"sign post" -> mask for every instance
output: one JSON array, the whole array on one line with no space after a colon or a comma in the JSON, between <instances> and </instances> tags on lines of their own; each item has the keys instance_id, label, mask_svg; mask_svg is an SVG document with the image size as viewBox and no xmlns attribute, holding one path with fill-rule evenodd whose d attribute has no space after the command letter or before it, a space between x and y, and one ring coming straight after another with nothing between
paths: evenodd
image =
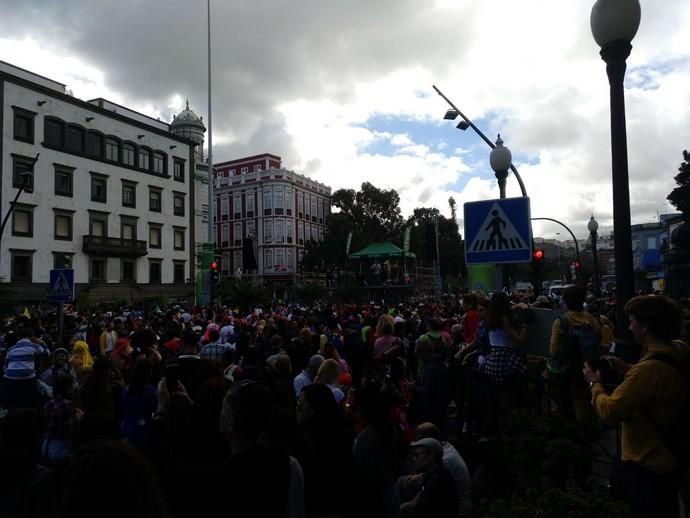
<instances>
[{"instance_id":1,"label":"sign post","mask_svg":"<svg viewBox=\"0 0 690 518\"><path fill-rule=\"evenodd\" d=\"M50 269L49 287L47 298L48 302L58 302L58 335L60 345L64 345L63 335L64 331L64 303L74 301L74 272L72 268Z\"/></svg>"}]
</instances>

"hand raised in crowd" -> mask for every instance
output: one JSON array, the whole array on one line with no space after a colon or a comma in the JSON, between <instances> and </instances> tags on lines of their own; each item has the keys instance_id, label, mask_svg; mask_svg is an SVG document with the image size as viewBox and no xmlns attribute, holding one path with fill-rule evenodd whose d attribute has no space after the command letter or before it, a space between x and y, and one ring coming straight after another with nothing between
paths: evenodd
<instances>
[{"instance_id":1,"label":"hand raised in crowd","mask_svg":"<svg viewBox=\"0 0 690 518\"><path fill-rule=\"evenodd\" d=\"M584 378L587 383L601 383L602 381L601 373L598 370L594 371L589 363L590 362L585 362L583 370L582 370Z\"/></svg>"}]
</instances>

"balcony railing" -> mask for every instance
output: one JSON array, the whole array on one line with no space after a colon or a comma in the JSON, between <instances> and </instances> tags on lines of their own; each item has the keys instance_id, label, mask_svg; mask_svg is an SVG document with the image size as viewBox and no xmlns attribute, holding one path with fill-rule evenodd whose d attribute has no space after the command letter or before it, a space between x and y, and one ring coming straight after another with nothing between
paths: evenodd
<instances>
[{"instance_id":1,"label":"balcony railing","mask_svg":"<svg viewBox=\"0 0 690 518\"><path fill-rule=\"evenodd\" d=\"M120 238L85 235L83 238L83 252L92 255L101 255L119 257L138 257L147 255L147 245L146 241Z\"/></svg>"}]
</instances>

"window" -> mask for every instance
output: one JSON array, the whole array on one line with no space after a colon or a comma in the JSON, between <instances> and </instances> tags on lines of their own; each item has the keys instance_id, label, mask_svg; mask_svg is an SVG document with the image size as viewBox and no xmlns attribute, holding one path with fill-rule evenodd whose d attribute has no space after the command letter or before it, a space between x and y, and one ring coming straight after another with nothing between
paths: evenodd
<instances>
[{"instance_id":1,"label":"window","mask_svg":"<svg viewBox=\"0 0 690 518\"><path fill-rule=\"evenodd\" d=\"M242 203L242 201L241 194L235 194L233 198L233 207L234 219L241 219Z\"/></svg>"},{"instance_id":2,"label":"window","mask_svg":"<svg viewBox=\"0 0 690 518\"><path fill-rule=\"evenodd\" d=\"M72 268L72 258L74 254L71 253L53 252L53 268Z\"/></svg>"},{"instance_id":3,"label":"window","mask_svg":"<svg viewBox=\"0 0 690 518\"><path fill-rule=\"evenodd\" d=\"M162 246L162 225L159 224L149 223L149 248L153 248L160 249Z\"/></svg>"},{"instance_id":4,"label":"window","mask_svg":"<svg viewBox=\"0 0 690 518\"><path fill-rule=\"evenodd\" d=\"M310 212L309 195L305 193L304 200L304 205L305 211L304 209L305 217L308 221L310 217Z\"/></svg>"},{"instance_id":5,"label":"window","mask_svg":"<svg viewBox=\"0 0 690 518\"><path fill-rule=\"evenodd\" d=\"M284 190L282 188L274 190L274 210L276 215L282 215L284 206Z\"/></svg>"},{"instance_id":6,"label":"window","mask_svg":"<svg viewBox=\"0 0 690 518\"><path fill-rule=\"evenodd\" d=\"M20 237L33 237L33 207L25 205L16 204L12 213L12 235Z\"/></svg>"},{"instance_id":7,"label":"window","mask_svg":"<svg viewBox=\"0 0 690 518\"><path fill-rule=\"evenodd\" d=\"M32 252L28 251L11 251L11 282L32 282Z\"/></svg>"},{"instance_id":8,"label":"window","mask_svg":"<svg viewBox=\"0 0 690 518\"><path fill-rule=\"evenodd\" d=\"M230 169L229 172L229 176L233 176L236 175L236 170L234 169Z\"/></svg>"},{"instance_id":9,"label":"window","mask_svg":"<svg viewBox=\"0 0 690 518\"><path fill-rule=\"evenodd\" d=\"M92 157L102 158L103 154L103 149L104 139L102 135L90 131L87 135L87 154Z\"/></svg>"},{"instance_id":10,"label":"window","mask_svg":"<svg viewBox=\"0 0 690 518\"><path fill-rule=\"evenodd\" d=\"M236 251L235 253L234 251L233 262L233 270L234 270L238 268L242 269L242 252Z\"/></svg>"},{"instance_id":11,"label":"window","mask_svg":"<svg viewBox=\"0 0 690 518\"><path fill-rule=\"evenodd\" d=\"M145 149L139 149L138 154L138 166L140 169L149 170L150 168L150 157L151 155L149 150Z\"/></svg>"},{"instance_id":12,"label":"window","mask_svg":"<svg viewBox=\"0 0 690 518\"><path fill-rule=\"evenodd\" d=\"M254 217L254 209L255 211L254 204L255 206L254 201L255 201L253 192L249 192L247 193L246 194L246 216L247 218Z\"/></svg>"},{"instance_id":13,"label":"window","mask_svg":"<svg viewBox=\"0 0 690 518\"><path fill-rule=\"evenodd\" d=\"M74 168L55 164L55 184L54 189L55 195L61 196L72 197L73 195L73 174Z\"/></svg>"},{"instance_id":14,"label":"window","mask_svg":"<svg viewBox=\"0 0 690 518\"><path fill-rule=\"evenodd\" d=\"M202 218L201 216L202 223L207 223L208 221L208 204L202 204L201 207L202 211L201 209Z\"/></svg>"},{"instance_id":15,"label":"window","mask_svg":"<svg viewBox=\"0 0 690 518\"><path fill-rule=\"evenodd\" d=\"M293 250L289 248L286 252L286 263L288 271L294 271L294 257Z\"/></svg>"},{"instance_id":16,"label":"window","mask_svg":"<svg viewBox=\"0 0 690 518\"><path fill-rule=\"evenodd\" d=\"M229 208L229 198L224 196L221 199L220 205L221 209L221 219L222 221L226 221L228 220Z\"/></svg>"},{"instance_id":17,"label":"window","mask_svg":"<svg viewBox=\"0 0 690 518\"><path fill-rule=\"evenodd\" d=\"M173 198L174 205L173 203L174 210L173 212L175 216L184 216L185 212L185 208L184 205L185 201L184 194L180 193L174 193Z\"/></svg>"},{"instance_id":18,"label":"window","mask_svg":"<svg viewBox=\"0 0 690 518\"><path fill-rule=\"evenodd\" d=\"M299 244L302 245L304 244L304 223L300 221L298 224L298 236Z\"/></svg>"},{"instance_id":19,"label":"window","mask_svg":"<svg viewBox=\"0 0 690 518\"><path fill-rule=\"evenodd\" d=\"M154 187L149 187L149 210L152 212L162 212L162 190L158 188Z\"/></svg>"},{"instance_id":20,"label":"window","mask_svg":"<svg viewBox=\"0 0 690 518\"><path fill-rule=\"evenodd\" d=\"M174 180L184 182L185 178L184 177L184 161L178 158L174 158Z\"/></svg>"},{"instance_id":21,"label":"window","mask_svg":"<svg viewBox=\"0 0 690 518\"><path fill-rule=\"evenodd\" d=\"M647 238L647 249L656 249L657 247L657 241L656 236L650 236L648 237Z\"/></svg>"},{"instance_id":22,"label":"window","mask_svg":"<svg viewBox=\"0 0 690 518\"><path fill-rule=\"evenodd\" d=\"M283 243L284 241L284 220L280 219L279 219L275 221L275 243Z\"/></svg>"},{"instance_id":23,"label":"window","mask_svg":"<svg viewBox=\"0 0 690 518\"><path fill-rule=\"evenodd\" d=\"M312 227L311 225L311 240L316 242L317 240L318 242L318 233L317 228L314 224Z\"/></svg>"},{"instance_id":24,"label":"window","mask_svg":"<svg viewBox=\"0 0 690 518\"><path fill-rule=\"evenodd\" d=\"M71 241L73 238L73 213L70 211L65 211L54 209L54 240L66 240Z\"/></svg>"},{"instance_id":25,"label":"window","mask_svg":"<svg viewBox=\"0 0 690 518\"><path fill-rule=\"evenodd\" d=\"M238 222L239 223L234 223L233 234L234 246L241 246L242 242L242 224Z\"/></svg>"},{"instance_id":26,"label":"window","mask_svg":"<svg viewBox=\"0 0 690 518\"><path fill-rule=\"evenodd\" d=\"M174 283L185 283L185 261L173 261L174 273Z\"/></svg>"},{"instance_id":27,"label":"window","mask_svg":"<svg viewBox=\"0 0 690 518\"><path fill-rule=\"evenodd\" d=\"M258 172L262 170L262 165L260 164L255 164L253 170L255 171L253 172Z\"/></svg>"},{"instance_id":28,"label":"window","mask_svg":"<svg viewBox=\"0 0 690 518\"><path fill-rule=\"evenodd\" d=\"M264 215L271 215L272 213L272 192L269 190L265 190L263 196L263 203Z\"/></svg>"},{"instance_id":29,"label":"window","mask_svg":"<svg viewBox=\"0 0 690 518\"><path fill-rule=\"evenodd\" d=\"M91 212L89 222L89 235L96 237L107 237L108 233L108 215L104 213L97 213Z\"/></svg>"},{"instance_id":30,"label":"window","mask_svg":"<svg viewBox=\"0 0 690 518\"><path fill-rule=\"evenodd\" d=\"M272 229L273 231L273 222L271 221L264 221L264 242L267 243L271 243L273 240Z\"/></svg>"},{"instance_id":31,"label":"window","mask_svg":"<svg viewBox=\"0 0 690 518\"><path fill-rule=\"evenodd\" d=\"M185 229L177 228L177 226L174 230L174 250L185 250Z\"/></svg>"},{"instance_id":32,"label":"window","mask_svg":"<svg viewBox=\"0 0 690 518\"><path fill-rule=\"evenodd\" d=\"M275 252L275 264L282 268L286 265L285 264L284 249L277 249Z\"/></svg>"},{"instance_id":33,"label":"window","mask_svg":"<svg viewBox=\"0 0 690 518\"><path fill-rule=\"evenodd\" d=\"M66 147L67 151L79 153L83 153L84 149L84 130L78 126L68 125L66 133Z\"/></svg>"},{"instance_id":34,"label":"window","mask_svg":"<svg viewBox=\"0 0 690 518\"><path fill-rule=\"evenodd\" d=\"M35 113L18 107L13 106L14 116L14 139L32 144L34 143L34 123Z\"/></svg>"},{"instance_id":35,"label":"window","mask_svg":"<svg viewBox=\"0 0 690 518\"><path fill-rule=\"evenodd\" d=\"M162 278L161 271L162 261L158 259L149 259L149 283L160 283Z\"/></svg>"},{"instance_id":36,"label":"window","mask_svg":"<svg viewBox=\"0 0 690 518\"><path fill-rule=\"evenodd\" d=\"M106 260L102 259L92 258L90 262L90 281L106 281Z\"/></svg>"},{"instance_id":37,"label":"window","mask_svg":"<svg viewBox=\"0 0 690 518\"><path fill-rule=\"evenodd\" d=\"M91 201L95 202L99 202L106 203L107 199L107 178L102 176L97 176L92 174L91 181Z\"/></svg>"},{"instance_id":38,"label":"window","mask_svg":"<svg viewBox=\"0 0 690 518\"><path fill-rule=\"evenodd\" d=\"M317 212L319 223L323 224L323 202L320 198L318 201L318 205Z\"/></svg>"},{"instance_id":39,"label":"window","mask_svg":"<svg viewBox=\"0 0 690 518\"><path fill-rule=\"evenodd\" d=\"M226 223L222 225L221 230L221 243L223 247L227 247L229 243L229 225Z\"/></svg>"},{"instance_id":40,"label":"window","mask_svg":"<svg viewBox=\"0 0 690 518\"><path fill-rule=\"evenodd\" d=\"M294 192L291 188L287 188L285 192L285 204L286 214L290 216L293 212L294 200Z\"/></svg>"},{"instance_id":41,"label":"window","mask_svg":"<svg viewBox=\"0 0 690 518\"><path fill-rule=\"evenodd\" d=\"M122 205L125 207L136 208L136 183L124 182L122 184Z\"/></svg>"},{"instance_id":42,"label":"window","mask_svg":"<svg viewBox=\"0 0 690 518\"><path fill-rule=\"evenodd\" d=\"M106 139L106 159L110 161L115 161L113 162L119 161L120 144L118 140L110 137Z\"/></svg>"},{"instance_id":43,"label":"window","mask_svg":"<svg viewBox=\"0 0 690 518\"><path fill-rule=\"evenodd\" d=\"M257 235L256 234L255 224L254 220L248 220L246 223L246 237L253 238Z\"/></svg>"},{"instance_id":44,"label":"window","mask_svg":"<svg viewBox=\"0 0 690 518\"><path fill-rule=\"evenodd\" d=\"M304 196L302 192L298 192L298 216L299 218L303 218L304 208Z\"/></svg>"},{"instance_id":45,"label":"window","mask_svg":"<svg viewBox=\"0 0 690 518\"><path fill-rule=\"evenodd\" d=\"M242 167L240 170L241 174L246 173L248 172L248 167Z\"/></svg>"},{"instance_id":46,"label":"window","mask_svg":"<svg viewBox=\"0 0 690 518\"><path fill-rule=\"evenodd\" d=\"M313 195L311 198L311 213L310 211L312 221L315 222L317 221L317 202L316 198Z\"/></svg>"},{"instance_id":47,"label":"window","mask_svg":"<svg viewBox=\"0 0 690 518\"><path fill-rule=\"evenodd\" d=\"M166 173L166 155L160 152L155 152L153 156L153 172L162 175Z\"/></svg>"},{"instance_id":48,"label":"window","mask_svg":"<svg viewBox=\"0 0 690 518\"><path fill-rule=\"evenodd\" d=\"M64 125L61 120L46 117L44 120L44 144L51 147L63 147Z\"/></svg>"},{"instance_id":49,"label":"window","mask_svg":"<svg viewBox=\"0 0 690 518\"><path fill-rule=\"evenodd\" d=\"M121 262L121 281L127 281L132 282L136 281L136 265L135 261L122 259Z\"/></svg>"},{"instance_id":50,"label":"window","mask_svg":"<svg viewBox=\"0 0 690 518\"><path fill-rule=\"evenodd\" d=\"M286 242L289 243L293 243L293 224L292 220L287 220L285 224L286 234Z\"/></svg>"},{"instance_id":51,"label":"window","mask_svg":"<svg viewBox=\"0 0 690 518\"><path fill-rule=\"evenodd\" d=\"M221 264L221 271L224 276L225 276L229 275L230 271L230 254L231 253L227 252L223 254Z\"/></svg>"},{"instance_id":52,"label":"window","mask_svg":"<svg viewBox=\"0 0 690 518\"><path fill-rule=\"evenodd\" d=\"M26 192L33 192L34 179L33 178L33 168L34 160L33 158L12 154L13 164L13 188L20 188L23 186Z\"/></svg>"},{"instance_id":53,"label":"window","mask_svg":"<svg viewBox=\"0 0 690 518\"><path fill-rule=\"evenodd\" d=\"M121 238L127 240L137 240L137 220L136 218L121 216Z\"/></svg>"},{"instance_id":54,"label":"window","mask_svg":"<svg viewBox=\"0 0 690 518\"><path fill-rule=\"evenodd\" d=\"M135 164L135 148L133 144L125 143L122 148L122 161L125 165L134 166Z\"/></svg>"},{"instance_id":55,"label":"window","mask_svg":"<svg viewBox=\"0 0 690 518\"><path fill-rule=\"evenodd\" d=\"M264 252L264 270L272 270L273 266L273 251L270 249L265 249Z\"/></svg>"}]
</instances>

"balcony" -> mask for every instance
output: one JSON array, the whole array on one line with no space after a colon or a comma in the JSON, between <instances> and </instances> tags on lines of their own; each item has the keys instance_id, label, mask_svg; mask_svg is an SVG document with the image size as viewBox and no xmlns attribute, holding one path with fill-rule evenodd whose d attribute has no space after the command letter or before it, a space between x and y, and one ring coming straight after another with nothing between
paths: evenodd
<instances>
[{"instance_id":1,"label":"balcony","mask_svg":"<svg viewBox=\"0 0 690 518\"><path fill-rule=\"evenodd\" d=\"M139 257L147 255L147 245L146 241L112 237L103 237L99 236L85 235L83 238L83 252L92 255L120 257Z\"/></svg>"}]
</instances>

